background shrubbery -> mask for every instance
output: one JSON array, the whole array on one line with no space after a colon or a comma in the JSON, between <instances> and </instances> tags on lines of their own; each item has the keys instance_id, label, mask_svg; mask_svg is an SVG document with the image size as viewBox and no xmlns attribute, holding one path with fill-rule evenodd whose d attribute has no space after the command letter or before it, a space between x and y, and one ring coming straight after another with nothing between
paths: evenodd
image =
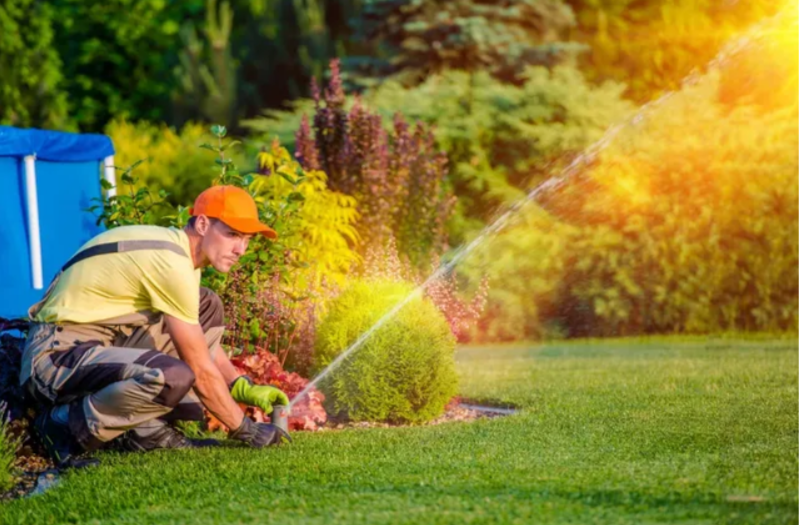
<instances>
[{"instance_id":1,"label":"background shrubbery","mask_svg":"<svg viewBox=\"0 0 799 525\"><path fill-rule=\"evenodd\" d=\"M454 365L455 340L445 319L432 303L416 296L392 318L379 328L323 382L322 388L327 394L327 406L330 413L358 421L424 422L441 414L448 401L456 394L457 380ZM413 293L413 285L384 281L355 281L331 304L329 311L318 329L316 348L316 371L320 371L398 304Z\"/></svg>"},{"instance_id":2,"label":"background shrubbery","mask_svg":"<svg viewBox=\"0 0 799 525\"><path fill-rule=\"evenodd\" d=\"M472 271L476 276L487 272L492 282L487 313L478 332L480 338L508 340L532 337L597 336L679 332L704 333L732 330L765 331L796 331L799 253L797 242L797 173L799 169L795 67L785 53L796 46L795 21L785 20L772 26L720 66L644 114L622 130L612 143L540 205L530 205L520 222L491 242ZM771 90L767 92L750 79L763 77L763 64L769 64Z\"/></svg>"},{"instance_id":3,"label":"background shrubbery","mask_svg":"<svg viewBox=\"0 0 799 525\"><path fill-rule=\"evenodd\" d=\"M739 46L710 72L624 128L607 149L584 165L564 188L528 210L512 229L498 236L450 282L474 293L487 276L491 286L485 314L476 328L459 339L494 340L680 332L702 333L723 330L796 330L797 280L790 271L797 266L796 171L796 64L790 53L792 26L783 18L769 23L744 47ZM265 142L272 127L283 135L294 128L293 143L300 165L326 173L329 183L352 197L360 218L344 244L358 254L385 250L387 240L395 239L401 266L409 262L416 269L403 277L418 283L450 245L470 240L494 215L496 209L520 198L533 186L555 175L611 125L633 113L618 84L591 86L574 66L532 67L514 83L506 83L482 71L443 71L411 86L392 78L355 98L346 95L335 67L330 84L318 90L317 100L249 123ZM396 111L434 126L435 141L448 157L433 173L418 168L438 162L430 147L400 150L413 137L429 142L424 127L415 136ZM427 177L439 188L432 193L412 182ZM458 198L451 212L442 207L450 191ZM325 241L309 260L321 258L331 244ZM427 218L412 207L437 211ZM769 76L770 90L754 80ZM257 327L243 327L251 334L260 333Z\"/></svg>"},{"instance_id":4,"label":"background shrubbery","mask_svg":"<svg viewBox=\"0 0 799 525\"><path fill-rule=\"evenodd\" d=\"M526 69L518 85L504 83L483 72L446 71L410 88L395 80L390 80L363 95L364 104L381 115L385 125L390 125L397 113L433 126L437 143L447 154L448 164L447 183L457 198L456 211L447 224L453 245L461 244L467 234L485 225L498 207L522 198L532 186L543 181L572 157L600 137L608 127L631 113L632 105L621 98L624 85L608 83L598 87L589 85L580 72L572 67L560 66L550 70L540 67ZM294 111L272 111L262 118L249 120L246 126L257 132L265 132L262 141L272 135L286 137L292 129L300 129L300 116L310 108L308 103L298 100Z\"/></svg>"}]
</instances>

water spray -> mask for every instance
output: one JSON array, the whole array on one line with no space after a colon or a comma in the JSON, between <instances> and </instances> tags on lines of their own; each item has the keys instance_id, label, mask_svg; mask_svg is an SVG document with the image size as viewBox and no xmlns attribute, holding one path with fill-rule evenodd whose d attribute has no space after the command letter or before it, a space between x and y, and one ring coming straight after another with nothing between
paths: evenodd
<instances>
[{"instance_id":1,"label":"water spray","mask_svg":"<svg viewBox=\"0 0 799 525\"><path fill-rule=\"evenodd\" d=\"M487 239L495 235L503 229L525 208L538 197L557 191L568 181L597 159L598 155L614 140L621 130L640 124L653 109L660 106L674 95L675 91L670 91L656 99L645 104L627 119L609 128L598 141L592 144L556 175L534 188L525 196L499 215L497 219L483 229L474 240L456 249L448 262L440 267L425 281L387 313L362 335L348 348L338 356L300 392L292 399L287 407L289 411L295 404L309 393L317 384L334 370L350 355L363 345L369 337L415 298L420 296L429 285L443 276ZM706 69L718 68L739 52L748 47L753 41L762 36L767 25L774 23L784 16L788 16L789 9L785 8L775 15L760 22L751 28L742 36L726 44L708 64ZM695 69L680 83L682 88L694 85L702 78L701 70Z\"/></svg>"}]
</instances>

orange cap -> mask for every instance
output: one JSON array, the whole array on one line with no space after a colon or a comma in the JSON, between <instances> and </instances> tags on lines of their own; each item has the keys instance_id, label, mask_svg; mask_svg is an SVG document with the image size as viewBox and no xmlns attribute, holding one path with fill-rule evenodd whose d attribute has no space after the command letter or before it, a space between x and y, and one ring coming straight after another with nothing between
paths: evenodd
<instances>
[{"instance_id":1,"label":"orange cap","mask_svg":"<svg viewBox=\"0 0 799 525\"><path fill-rule=\"evenodd\" d=\"M191 216L203 215L221 220L228 226L240 232L249 234L260 233L272 239L277 239L277 232L259 221L256 203L246 191L236 186L214 186L202 192L195 201L194 206L190 211Z\"/></svg>"}]
</instances>

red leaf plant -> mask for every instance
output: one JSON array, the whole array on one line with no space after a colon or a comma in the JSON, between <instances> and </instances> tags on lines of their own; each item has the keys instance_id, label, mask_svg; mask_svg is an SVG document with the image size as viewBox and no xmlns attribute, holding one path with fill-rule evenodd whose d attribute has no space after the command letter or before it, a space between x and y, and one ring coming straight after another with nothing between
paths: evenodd
<instances>
[{"instance_id":1,"label":"red leaf plant","mask_svg":"<svg viewBox=\"0 0 799 525\"><path fill-rule=\"evenodd\" d=\"M232 357L231 361L240 373L250 376L256 384L271 385L281 389L288 395L289 399L294 399L310 381L297 373L284 371L277 356L262 348L257 348L255 352ZM315 388L293 406L288 419L290 431L303 430L312 431L317 430L327 422L327 415L323 407L324 395ZM247 415L257 422L269 422L270 418L259 408L253 407L242 407ZM209 430L213 431L219 428L227 429L219 420L209 414Z\"/></svg>"}]
</instances>

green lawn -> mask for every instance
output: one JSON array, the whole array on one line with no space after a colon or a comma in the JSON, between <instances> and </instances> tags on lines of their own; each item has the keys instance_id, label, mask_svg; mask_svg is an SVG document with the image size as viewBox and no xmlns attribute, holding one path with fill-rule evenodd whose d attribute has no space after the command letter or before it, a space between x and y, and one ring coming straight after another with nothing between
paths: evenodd
<instances>
[{"instance_id":1,"label":"green lawn","mask_svg":"<svg viewBox=\"0 0 799 525\"><path fill-rule=\"evenodd\" d=\"M263 451L234 448L201 451L105 456L100 468L66 476L61 485L44 495L0 505L0 522L34 524L67 522L96 523L584 523L797 523L797 443L797 346L795 341L754 341L661 339L648 342L623 340L606 342L462 349L458 354L463 396L519 406L520 414L506 418L433 427L359 430L297 435L293 446Z\"/></svg>"}]
</instances>

